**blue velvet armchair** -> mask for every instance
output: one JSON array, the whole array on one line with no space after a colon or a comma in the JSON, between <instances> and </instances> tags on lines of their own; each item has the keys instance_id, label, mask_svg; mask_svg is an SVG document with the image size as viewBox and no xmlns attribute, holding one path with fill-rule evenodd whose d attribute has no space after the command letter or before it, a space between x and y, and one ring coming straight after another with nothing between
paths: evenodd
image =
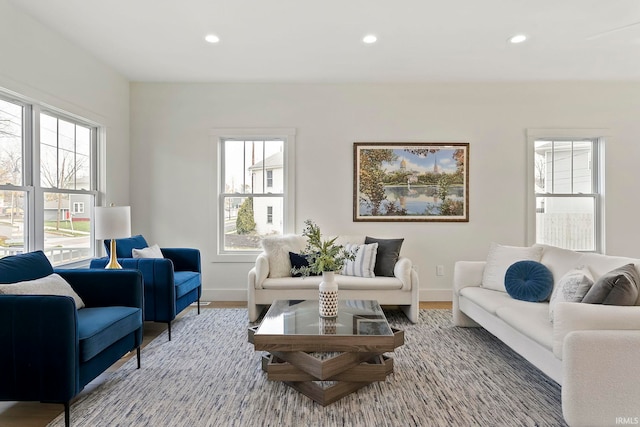
<instances>
[{"instance_id":1,"label":"blue velvet armchair","mask_svg":"<svg viewBox=\"0 0 640 427\"><path fill-rule=\"evenodd\" d=\"M143 334L142 308L143 300L142 277L138 271L125 271L77 269L69 270L54 269L42 251L0 258L0 283L4 284L0 296L0 401L36 401L65 404L65 424L69 426L69 403L85 386L128 352L137 349L138 367L140 369L140 350ZM27 295L17 290L48 277L54 273L60 275L85 304L79 310L72 297L51 291L56 295L48 295L46 281L40 293Z\"/></svg>"},{"instance_id":2,"label":"blue velvet armchair","mask_svg":"<svg viewBox=\"0 0 640 427\"><path fill-rule=\"evenodd\" d=\"M143 236L139 235L130 238L116 239L116 254L120 265L125 269L137 269L143 274L144 294L144 320L167 323L168 327L168 337L171 341L171 323L177 315L192 303L197 302L197 311L200 315L201 281L201 271L200 250L190 248L161 248L163 258L132 258L133 249L141 249L149 247ZM92 260L90 267L103 269L109 261L109 257ZM105 239L104 245L109 256L110 241Z\"/></svg>"}]
</instances>

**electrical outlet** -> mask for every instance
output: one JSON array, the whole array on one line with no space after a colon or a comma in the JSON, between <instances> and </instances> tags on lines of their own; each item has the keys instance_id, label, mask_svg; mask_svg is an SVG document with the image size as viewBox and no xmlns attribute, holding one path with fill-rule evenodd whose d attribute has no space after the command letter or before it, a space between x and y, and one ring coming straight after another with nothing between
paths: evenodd
<instances>
[{"instance_id":1,"label":"electrical outlet","mask_svg":"<svg viewBox=\"0 0 640 427\"><path fill-rule=\"evenodd\" d=\"M444 276L444 266L442 265L437 265L436 268L436 275L439 276Z\"/></svg>"}]
</instances>

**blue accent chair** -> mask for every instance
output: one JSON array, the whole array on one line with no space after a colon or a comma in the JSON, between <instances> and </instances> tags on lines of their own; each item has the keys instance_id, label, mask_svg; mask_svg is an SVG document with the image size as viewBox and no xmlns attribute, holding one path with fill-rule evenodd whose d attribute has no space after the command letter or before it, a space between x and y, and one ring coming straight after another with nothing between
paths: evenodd
<instances>
[{"instance_id":1,"label":"blue accent chair","mask_svg":"<svg viewBox=\"0 0 640 427\"><path fill-rule=\"evenodd\" d=\"M143 322L142 317L143 295L142 275L138 271L73 269L54 269L42 251L38 251L0 258L0 284L11 284L38 279L56 273L63 277L84 302L85 308L77 309L72 297L56 295L0 295L0 401L36 401L65 404L65 425L69 426L69 402L88 384L124 355L133 350L137 351L138 368L140 368L140 348L143 336Z\"/></svg>"},{"instance_id":2,"label":"blue accent chair","mask_svg":"<svg viewBox=\"0 0 640 427\"><path fill-rule=\"evenodd\" d=\"M120 265L125 269L136 269L142 273L144 286L144 320L167 323L168 327L168 337L171 341L171 323L177 315L192 303L197 302L197 311L200 315L201 281L201 266L200 253L199 249L183 248L161 248L164 258L132 258L132 249L142 249L149 246L143 236L138 235L130 238L116 239L116 254ZM109 257L92 260L90 265L92 269L102 269L107 265ZM110 241L105 239L104 244L109 256Z\"/></svg>"}]
</instances>

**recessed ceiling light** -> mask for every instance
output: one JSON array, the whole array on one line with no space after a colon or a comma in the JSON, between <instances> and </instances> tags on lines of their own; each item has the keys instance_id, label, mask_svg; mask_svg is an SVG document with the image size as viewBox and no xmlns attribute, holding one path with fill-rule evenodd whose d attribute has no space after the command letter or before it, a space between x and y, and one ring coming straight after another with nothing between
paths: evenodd
<instances>
[{"instance_id":1,"label":"recessed ceiling light","mask_svg":"<svg viewBox=\"0 0 640 427\"><path fill-rule=\"evenodd\" d=\"M376 43L375 42L377 41L377 37L375 35L371 34L367 35L361 40L365 43L368 44Z\"/></svg>"},{"instance_id":2,"label":"recessed ceiling light","mask_svg":"<svg viewBox=\"0 0 640 427\"><path fill-rule=\"evenodd\" d=\"M517 34L519 35L515 35L509 38L509 42L515 44L521 43L527 40L527 36L523 34Z\"/></svg>"},{"instance_id":3,"label":"recessed ceiling light","mask_svg":"<svg viewBox=\"0 0 640 427\"><path fill-rule=\"evenodd\" d=\"M213 34L210 34L205 37L205 40L210 43L217 43L220 41L219 37Z\"/></svg>"}]
</instances>

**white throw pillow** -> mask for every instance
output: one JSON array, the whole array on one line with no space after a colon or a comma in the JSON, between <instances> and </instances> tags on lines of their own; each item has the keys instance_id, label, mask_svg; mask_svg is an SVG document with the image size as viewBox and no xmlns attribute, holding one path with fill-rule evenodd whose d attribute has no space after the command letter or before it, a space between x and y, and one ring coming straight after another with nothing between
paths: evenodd
<instances>
[{"instance_id":1,"label":"white throw pillow","mask_svg":"<svg viewBox=\"0 0 640 427\"><path fill-rule=\"evenodd\" d=\"M581 302L586 294L594 284L594 280L587 266L580 266L566 273L559 281L552 294L549 304L549 318L552 323L554 319L554 310L558 302Z\"/></svg>"},{"instance_id":2,"label":"white throw pillow","mask_svg":"<svg viewBox=\"0 0 640 427\"><path fill-rule=\"evenodd\" d=\"M355 253L355 258L353 261L349 260L346 261L342 271L343 275L355 276L369 278L375 277L374 269L375 265L378 245L378 243L366 244L361 244L361 245L349 243L345 245L345 250Z\"/></svg>"},{"instance_id":3,"label":"white throw pillow","mask_svg":"<svg viewBox=\"0 0 640 427\"><path fill-rule=\"evenodd\" d=\"M506 246L495 243L491 243L483 274L482 287L489 289L506 292L504 281L506 271L514 262L525 260L531 260L540 262L543 250L542 246L522 247Z\"/></svg>"},{"instance_id":4,"label":"white throw pillow","mask_svg":"<svg viewBox=\"0 0 640 427\"><path fill-rule=\"evenodd\" d=\"M306 244L306 239L301 236L293 235L281 236L266 237L261 240L261 245L267 255L269 264L269 278L291 277L291 268L292 268L289 256L289 252L300 253L304 248Z\"/></svg>"},{"instance_id":5,"label":"white throw pillow","mask_svg":"<svg viewBox=\"0 0 640 427\"><path fill-rule=\"evenodd\" d=\"M77 309L85 307L84 302L67 281L58 274L54 273L53 274L34 280L18 282L11 284L4 284L0 285L0 294L9 295L52 295L69 296L73 298Z\"/></svg>"},{"instance_id":6,"label":"white throw pillow","mask_svg":"<svg viewBox=\"0 0 640 427\"><path fill-rule=\"evenodd\" d=\"M149 258L164 258L164 257L160 248L159 245L156 244L149 247L140 249L132 249L132 257L136 259Z\"/></svg>"}]
</instances>

